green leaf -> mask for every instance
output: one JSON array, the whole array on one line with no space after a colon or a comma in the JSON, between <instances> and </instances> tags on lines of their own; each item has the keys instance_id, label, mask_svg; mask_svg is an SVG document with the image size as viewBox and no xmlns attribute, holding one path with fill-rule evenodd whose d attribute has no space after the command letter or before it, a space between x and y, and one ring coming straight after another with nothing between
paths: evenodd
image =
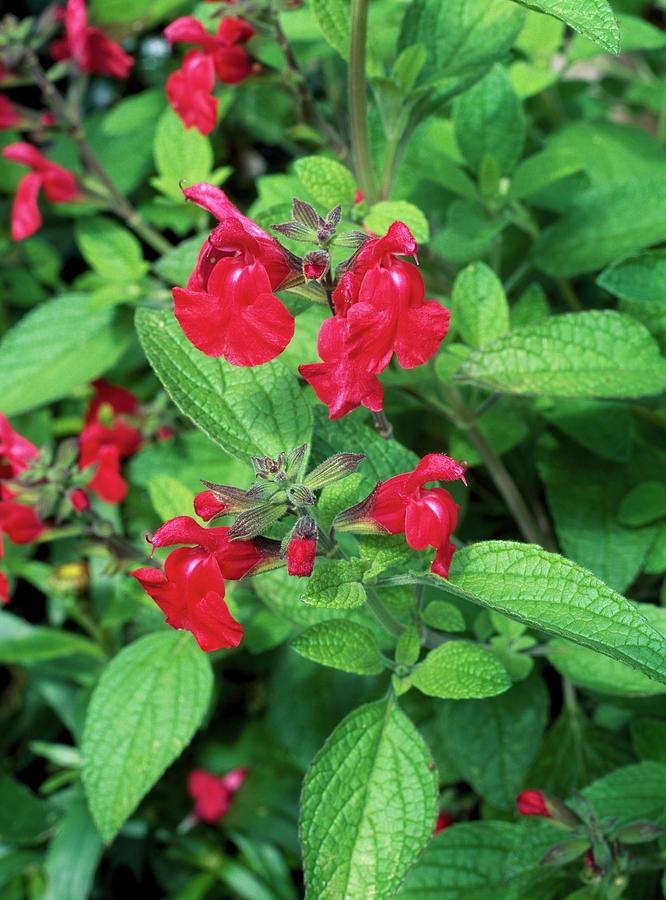
<instances>
[{"instance_id":1,"label":"green leaf","mask_svg":"<svg viewBox=\"0 0 666 900\"><path fill-rule=\"evenodd\" d=\"M300 655L317 663L361 675L375 675L383 672L384 664L378 646L372 633L365 627L346 619L335 619L310 626L292 641L291 645Z\"/></svg>"},{"instance_id":2,"label":"green leaf","mask_svg":"<svg viewBox=\"0 0 666 900\"><path fill-rule=\"evenodd\" d=\"M456 373L457 379L491 389L513 394L551 396L612 398L648 396L660 393L666 386L666 361L660 355L658 346L644 327L629 317L613 311L607 310L565 314L512 331L468 356Z\"/></svg>"},{"instance_id":3,"label":"green leaf","mask_svg":"<svg viewBox=\"0 0 666 900\"><path fill-rule=\"evenodd\" d=\"M180 119L171 108L167 108L158 121L153 146L153 154L159 177L152 180L153 185L166 196L178 201L184 201L179 182L184 181L191 184L209 180L213 164L213 154L209 139L194 128L186 129Z\"/></svg>"},{"instance_id":4,"label":"green leaf","mask_svg":"<svg viewBox=\"0 0 666 900\"><path fill-rule=\"evenodd\" d=\"M450 582L440 581L441 585L470 600L555 636L564 637L626 663L666 684L666 639L653 628L634 605L584 569L564 558L535 546L503 541L489 541L459 549L453 559Z\"/></svg>"},{"instance_id":5,"label":"green leaf","mask_svg":"<svg viewBox=\"0 0 666 900\"><path fill-rule=\"evenodd\" d=\"M666 311L662 298L666 289L666 250L656 250L629 257L609 267L600 274L596 283L620 299L620 309L640 321L658 340L662 349L666 347Z\"/></svg>"},{"instance_id":6,"label":"green leaf","mask_svg":"<svg viewBox=\"0 0 666 900\"><path fill-rule=\"evenodd\" d=\"M418 665L411 675L412 684L423 693L435 697L453 699L480 698L497 695L510 688L511 682L505 669L492 653L479 645L468 641L456 640L445 643L429 652L425 660Z\"/></svg>"},{"instance_id":7,"label":"green leaf","mask_svg":"<svg viewBox=\"0 0 666 900\"><path fill-rule=\"evenodd\" d=\"M508 332L509 328L509 308L501 282L492 270L484 262L476 262L469 265L458 274L453 286L452 297L452 316L463 340L472 347L478 348Z\"/></svg>"},{"instance_id":8,"label":"green leaf","mask_svg":"<svg viewBox=\"0 0 666 900\"><path fill-rule=\"evenodd\" d=\"M464 631L466 627L463 616L459 609L453 604L445 601L431 601L427 606L423 612L423 622L430 627L443 632L455 632Z\"/></svg>"},{"instance_id":9,"label":"green leaf","mask_svg":"<svg viewBox=\"0 0 666 900\"><path fill-rule=\"evenodd\" d=\"M156 22L173 17L183 4L178 0L134 0L130 6L123 0L92 0L90 7L92 20L96 24L107 23L111 25L126 24L136 28L138 24L145 28Z\"/></svg>"},{"instance_id":10,"label":"green leaf","mask_svg":"<svg viewBox=\"0 0 666 900\"><path fill-rule=\"evenodd\" d=\"M530 9L550 15L562 21L580 33L586 36L609 52L616 54L620 52L620 30L618 22L609 3L605 0L515 0Z\"/></svg>"},{"instance_id":11,"label":"green leaf","mask_svg":"<svg viewBox=\"0 0 666 900\"><path fill-rule=\"evenodd\" d=\"M148 489L151 502L159 517L164 521L179 516L192 514L193 502L193 496L190 490L177 479L168 475L154 475L148 483Z\"/></svg>"},{"instance_id":12,"label":"green leaf","mask_svg":"<svg viewBox=\"0 0 666 900\"><path fill-rule=\"evenodd\" d=\"M543 880L552 877L548 870L539 867L540 860L550 845L558 841L558 832L548 823L528 823L533 827L528 831L525 823L514 824L500 821L477 821L460 823L448 828L432 840L422 857L410 873L396 896L399 900L488 900L493 897L503 900L543 900L553 894L544 892L531 893Z\"/></svg>"},{"instance_id":13,"label":"green leaf","mask_svg":"<svg viewBox=\"0 0 666 900\"><path fill-rule=\"evenodd\" d=\"M103 654L99 647L87 638L70 632L41 626L33 626L8 612L0 612L0 661L4 664L14 664L28 666L77 654L82 654L102 659Z\"/></svg>"},{"instance_id":14,"label":"green leaf","mask_svg":"<svg viewBox=\"0 0 666 900\"><path fill-rule=\"evenodd\" d=\"M130 282L140 279L148 270L148 264L144 261L141 245L133 233L113 220L102 216L80 218L75 225L75 237L82 255L88 264L101 276L111 281L120 282Z\"/></svg>"},{"instance_id":15,"label":"green leaf","mask_svg":"<svg viewBox=\"0 0 666 900\"><path fill-rule=\"evenodd\" d=\"M666 483L658 481L644 481L634 487L623 499L619 507L618 516L620 522L625 525L632 526L642 526L653 522L666 516Z\"/></svg>"},{"instance_id":16,"label":"green leaf","mask_svg":"<svg viewBox=\"0 0 666 900\"><path fill-rule=\"evenodd\" d=\"M550 448L540 447L538 459L539 472L545 484L547 497L560 544L567 556L589 569L617 591L624 591L636 578L654 537L654 529L639 529L622 524L618 519L618 508L627 491L635 481L637 473L651 461L640 456L626 465L619 465L608 462L603 463L603 478L599 477L599 459L565 443Z\"/></svg>"},{"instance_id":17,"label":"green leaf","mask_svg":"<svg viewBox=\"0 0 666 900\"><path fill-rule=\"evenodd\" d=\"M539 750L541 737L548 721L549 695L541 678L533 677L516 684L508 691L496 697L479 700L446 701L436 706L437 734L444 751L458 769L463 780L467 781L482 798L498 809L510 810L514 809L516 796L524 786L527 773Z\"/></svg>"},{"instance_id":18,"label":"green leaf","mask_svg":"<svg viewBox=\"0 0 666 900\"><path fill-rule=\"evenodd\" d=\"M631 720L630 727L632 744L637 756L641 759L653 760L662 763L666 763L666 722L659 719L645 718L639 718Z\"/></svg>"},{"instance_id":19,"label":"green leaf","mask_svg":"<svg viewBox=\"0 0 666 900\"><path fill-rule=\"evenodd\" d=\"M308 770L303 789L300 829L307 895L318 900L360 899L391 897L430 837L436 816L437 774L428 749L413 725L397 706L394 699L364 705L348 715L328 739Z\"/></svg>"},{"instance_id":20,"label":"green leaf","mask_svg":"<svg viewBox=\"0 0 666 900\"><path fill-rule=\"evenodd\" d=\"M363 574L364 581L370 579L391 568L397 568L403 571L411 567L417 557L415 553L405 541L404 535L397 535L381 534L379 535L359 535L357 539L362 560L368 565ZM351 506L362 495L362 491L357 489L355 499L346 506Z\"/></svg>"},{"instance_id":21,"label":"green leaf","mask_svg":"<svg viewBox=\"0 0 666 900\"><path fill-rule=\"evenodd\" d=\"M651 761L646 761L618 769L597 780L582 791L583 795L593 804L598 817L617 817L620 822L624 822L661 816L666 802L666 765Z\"/></svg>"},{"instance_id":22,"label":"green leaf","mask_svg":"<svg viewBox=\"0 0 666 900\"><path fill-rule=\"evenodd\" d=\"M300 181L316 202L322 204L327 212L338 204L348 208L352 206L357 186L354 177L350 171L340 163L330 158L317 156L309 156L297 160L294 164L294 169Z\"/></svg>"},{"instance_id":23,"label":"green leaf","mask_svg":"<svg viewBox=\"0 0 666 900\"><path fill-rule=\"evenodd\" d=\"M350 16L349 3L342 0L312 0L311 5L313 14L326 40L344 59L348 59L350 43Z\"/></svg>"},{"instance_id":24,"label":"green leaf","mask_svg":"<svg viewBox=\"0 0 666 900\"><path fill-rule=\"evenodd\" d=\"M636 180L590 188L578 196L557 223L543 230L532 249L536 266L550 275L566 278L596 270L619 258L646 247L666 240L666 183L663 178Z\"/></svg>"},{"instance_id":25,"label":"green leaf","mask_svg":"<svg viewBox=\"0 0 666 900\"><path fill-rule=\"evenodd\" d=\"M92 310L88 308L88 295L71 293L42 303L9 329L0 343L0 393L3 413L11 416L59 399L102 374L114 365L127 347L129 337L113 310L109 309Z\"/></svg>"},{"instance_id":26,"label":"green leaf","mask_svg":"<svg viewBox=\"0 0 666 900\"><path fill-rule=\"evenodd\" d=\"M457 141L470 167L478 172L485 156L490 154L498 165L502 174L508 174L514 169L521 156L525 139L526 122L521 103L505 70L501 65L496 64L483 78L455 100L453 118Z\"/></svg>"},{"instance_id":27,"label":"green leaf","mask_svg":"<svg viewBox=\"0 0 666 900\"><path fill-rule=\"evenodd\" d=\"M318 562L312 575L308 580L301 597L302 602L315 606L349 609L358 606L365 602L366 594L361 580L360 567L357 560L353 561L339 560L329 560L321 558Z\"/></svg>"},{"instance_id":28,"label":"green leaf","mask_svg":"<svg viewBox=\"0 0 666 900\"><path fill-rule=\"evenodd\" d=\"M525 20L522 12L508 5L505 0L450 0L446 3L436 0L415 0L406 8L399 40L399 50L417 43L423 44L428 54L426 67L427 81L437 85L443 98L453 95L479 79L496 61L504 56L513 44Z\"/></svg>"},{"instance_id":29,"label":"green leaf","mask_svg":"<svg viewBox=\"0 0 666 900\"><path fill-rule=\"evenodd\" d=\"M582 161L574 154L567 151L566 147L553 147L532 155L520 162L511 180L509 196L516 200L528 197L564 178L568 177L583 168Z\"/></svg>"},{"instance_id":30,"label":"green leaf","mask_svg":"<svg viewBox=\"0 0 666 900\"><path fill-rule=\"evenodd\" d=\"M613 462L629 462L634 449L636 432L635 423L630 406L622 402L559 399L541 410L545 419L572 440L592 453Z\"/></svg>"},{"instance_id":31,"label":"green leaf","mask_svg":"<svg viewBox=\"0 0 666 900\"><path fill-rule=\"evenodd\" d=\"M396 221L401 221L409 228L417 242L421 244L428 242L430 235L428 222L422 211L413 204L406 201L382 201L373 205L364 219L364 226L379 235L385 235L391 224Z\"/></svg>"},{"instance_id":32,"label":"green leaf","mask_svg":"<svg viewBox=\"0 0 666 900\"><path fill-rule=\"evenodd\" d=\"M190 741L207 710L212 688L212 671L207 657L199 649L190 635L169 630L146 635L127 646L109 663L92 695L87 712L82 746L84 786L94 820L105 843L112 840L124 822L166 769L180 754Z\"/></svg>"},{"instance_id":33,"label":"green leaf","mask_svg":"<svg viewBox=\"0 0 666 900\"><path fill-rule=\"evenodd\" d=\"M147 358L177 407L206 434L234 456L245 462L251 454L272 455L310 441L312 425L311 408L305 401L297 380L278 360L252 368L234 367L221 359L206 356L189 343L171 312L141 309L136 313L136 327Z\"/></svg>"},{"instance_id":34,"label":"green leaf","mask_svg":"<svg viewBox=\"0 0 666 900\"><path fill-rule=\"evenodd\" d=\"M554 640L549 643L549 661L558 672L578 686L603 695L627 697L651 696L664 693L666 689L665 685L630 667L614 659L568 641Z\"/></svg>"},{"instance_id":35,"label":"green leaf","mask_svg":"<svg viewBox=\"0 0 666 900\"><path fill-rule=\"evenodd\" d=\"M91 894L95 871L103 851L103 845L84 800L75 796L60 824L57 834L50 844L45 858L44 869L46 877L46 889L41 900L88 900Z\"/></svg>"},{"instance_id":36,"label":"green leaf","mask_svg":"<svg viewBox=\"0 0 666 900\"><path fill-rule=\"evenodd\" d=\"M4 844L23 844L34 843L44 836L53 826L57 820L57 813L42 800L35 797L27 787L7 774L0 774L0 841Z\"/></svg>"},{"instance_id":37,"label":"green leaf","mask_svg":"<svg viewBox=\"0 0 666 900\"><path fill-rule=\"evenodd\" d=\"M155 262L153 267L157 273L171 284L185 287L191 273L195 267L202 244L208 236L208 231L184 240Z\"/></svg>"}]
</instances>

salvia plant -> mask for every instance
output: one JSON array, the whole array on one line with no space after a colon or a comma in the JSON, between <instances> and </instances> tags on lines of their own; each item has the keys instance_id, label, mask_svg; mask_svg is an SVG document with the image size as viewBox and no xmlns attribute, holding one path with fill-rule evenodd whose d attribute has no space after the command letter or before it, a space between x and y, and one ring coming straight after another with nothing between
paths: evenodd
<instances>
[{"instance_id":1,"label":"salvia plant","mask_svg":"<svg viewBox=\"0 0 666 900\"><path fill-rule=\"evenodd\" d=\"M0 647L1 681L0 894L10 900L81 900L134 896L191 900L488 900L645 900L666 896L666 148L666 3L662 0L33 0L11 4L0 17L0 326Z\"/></svg>"}]
</instances>

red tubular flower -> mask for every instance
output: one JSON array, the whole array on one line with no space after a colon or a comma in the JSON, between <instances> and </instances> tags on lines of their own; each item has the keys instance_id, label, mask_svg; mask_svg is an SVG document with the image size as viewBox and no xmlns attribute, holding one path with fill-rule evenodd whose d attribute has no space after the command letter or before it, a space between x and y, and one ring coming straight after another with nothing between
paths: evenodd
<instances>
[{"instance_id":1,"label":"red tubular flower","mask_svg":"<svg viewBox=\"0 0 666 900\"><path fill-rule=\"evenodd\" d=\"M36 446L12 428L7 418L0 412L0 479L13 477L25 470L33 459L37 458L39 452Z\"/></svg>"},{"instance_id":2,"label":"red tubular flower","mask_svg":"<svg viewBox=\"0 0 666 900\"><path fill-rule=\"evenodd\" d=\"M285 254L277 242L237 210L220 189L206 184L200 184L184 190L185 196L217 216L221 220L203 246L197 264L185 288L174 288L175 315L184 332L193 345L209 356L221 356L234 365L253 366L267 362L278 356L290 342L294 332L294 318L273 293L286 280L291 270Z\"/></svg>"},{"instance_id":3,"label":"red tubular flower","mask_svg":"<svg viewBox=\"0 0 666 900\"><path fill-rule=\"evenodd\" d=\"M90 501L86 490L82 488L76 488L71 491L68 498L74 510L79 513L83 512L90 507Z\"/></svg>"},{"instance_id":4,"label":"red tubular flower","mask_svg":"<svg viewBox=\"0 0 666 900\"><path fill-rule=\"evenodd\" d=\"M107 37L101 29L88 25L87 14L84 0L67 0L64 16L65 26L65 38L54 42L51 48L52 57L56 60L73 59L82 71L111 76L120 79L126 78L134 63L133 58L123 50L121 46Z\"/></svg>"},{"instance_id":5,"label":"red tubular flower","mask_svg":"<svg viewBox=\"0 0 666 900\"><path fill-rule=\"evenodd\" d=\"M131 573L165 614L167 623L175 628L191 631L201 649L207 652L238 646L243 635L243 628L232 616L225 602L225 578L236 580L270 567L279 559L279 544L262 540L248 541L229 541L229 527L204 528L189 516L181 516L169 521L156 531L150 540L154 548L181 544L194 546L173 550L166 559L163 571L153 568L141 568Z\"/></svg>"},{"instance_id":6,"label":"red tubular flower","mask_svg":"<svg viewBox=\"0 0 666 900\"><path fill-rule=\"evenodd\" d=\"M450 311L433 300L425 300L425 288L419 269L411 263L398 259L398 255L416 255L417 244L408 228L402 222L394 222L384 237L368 240L357 253L350 268L344 275L334 293L335 319L346 323L335 327L335 341L328 332L319 343L318 349L323 362L298 367L301 375L312 385L320 400L328 405L330 418L338 418L362 404L375 411L381 410L382 394L375 384L377 375L387 367L394 353L403 369L421 365L435 354L448 330ZM345 400L338 400L340 384Z\"/></svg>"},{"instance_id":7,"label":"red tubular flower","mask_svg":"<svg viewBox=\"0 0 666 900\"><path fill-rule=\"evenodd\" d=\"M524 816L540 816L552 818L552 814L548 807L546 799L542 792L533 790L522 791L517 798L516 803L519 813Z\"/></svg>"},{"instance_id":8,"label":"red tubular flower","mask_svg":"<svg viewBox=\"0 0 666 900\"><path fill-rule=\"evenodd\" d=\"M219 100L211 95L215 81L215 71L212 59L208 54L193 50L186 54L181 68L170 74L166 83L166 92L169 103L187 128L195 127L200 133L207 135L215 128Z\"/></svg>"},{"instance_id":9,"label":"red tubular flower","mask_svg":"<svg viewBox=\"0 0 666 900\"><path fill-rule=\"evenodd\" d=\"M212 490L206 490L197 494L194 499L194 509L196 514L202 519L207 522L219 515L223 513L228 509L228 505L216 497Z\"/></svg>"},{"instance_id":10,"label":"red tubular flower","mask_svg":"<svg viewBox=\"0 0 666 900\"><path fill-rule=\"evenodd\" d=\"M436 823L433 832L434 836L438 834L442 831L454 824L454 818L448 812L440 811L437 817Z\"/></svg>"},{"instance_id":11,"label":"red tubular flower","mask_svg":"<svg viewBox=\"0 0 666 900\"><path fill-rule=\"evenodd\" d=\"M45 526L38 518L35 510L31 507L11 499L3 499L0 503L0 533L4 533L14 544L30 544L45 530Z\"/></svg>"},{"instance_id":12,"label":"red tubular flower","mask_svg":"<svg viewBox=\"0 0 666 900\"><path fill-rule=\"evenodd\" d=\"M288 566L288 574L292 576L307 577L311 575L314 568L316 556L316 549L317 545L316 540L298 535L294 535L289 542L287 554Z\"/></svg>"},{"instance_id":13,"label":"red tubular flower","mask_svg":"<svg viewBox=\"0 0 666 900\"><path fill-rule=\"evenodd\" d=\"M423 550L430 546L436 548L436 554L430 570L446 579L456 546L450 540L457 523L458 506L447 490L439 488L424 488L425 484L434 481L464 480L465 464L459 463L445 455L433 453L425 456L412 472L401 474L379 484L367 498L338 516L335 525L341 530L364 532L371 531L395 534L404 533L409 546L416 550Z\"/></svg>"},{"instance_id":14,"label":"red tubular flower","mask_svg":"<svg viewBox=\"0 0 666 900\"><path fill-rule=\"evenodd\" d=\"M9 160L30 168L31 172L23 177L19 183L12 208L11 221L11 235L13 240L22 240L32 235L41 227L42 219L38 205L39 190L43 189L48 199L55 203L68 203L78 198L79 194L74 175L70 172L45 158L36 148L26 142L17 142L3 148L2 155Z\"/></svg>"},{"instance_id":15,"label":"red tubular flower","mask_svg":"<svg viewBox=\"0 0 666 900\"><path fill-rule=\"evenodd\" d=\"M127 494L127 485L120 472L121 460L135 454L141 443L140 431L123 419L123 415L136 415L139 409L137 399L128 391L100 379L94 382L96 392L89 405L80 439L79 468L83 469L94 464L96 468L88 488L106 503L120 503ZM110 425L103 422L100 417L104 407L111 409L112 417Z\"/></svg>"},{"instance_id":16,"label":"red tubular flower","mask_svg":"<svg viewBox=\"0 0 666 900\"><path fill-rule=\"evenodd\" d=\"M22 119L12 103L7 97L0 95L0 130L5 130L13 128L21 123Z\"/></svg>"},{"instance_id":17,"label":"red tubular flower","mask_svg":"<svg viewBox=\"0 0 666 900\"><path fill-rule=\"evenodd\" d=\"M240 768L230 772L222 778L205 770L199 769L193 770L188 777L188 793L195 803L193 813L196 818L213 825L226 814L233 796L238 790L246 779L248 769Z\"/></svg>"},{"instance_id":18,"label":"red tubular flower","mask_svg":"<svg viewBox=\"0 0 666 900\"><path fill-rule=\"evenodd\" d=\"M251 64L243 45L254 35L254 28L242 19L228 17L221 20L216 35L212 35L207 32L200 21L189 15L176 20L165 29L164 34L170 43L188 43L197 45L212 61L218 79L225 84L235 84L247 78L251 72Z\"/></svg>"}]
</instances>

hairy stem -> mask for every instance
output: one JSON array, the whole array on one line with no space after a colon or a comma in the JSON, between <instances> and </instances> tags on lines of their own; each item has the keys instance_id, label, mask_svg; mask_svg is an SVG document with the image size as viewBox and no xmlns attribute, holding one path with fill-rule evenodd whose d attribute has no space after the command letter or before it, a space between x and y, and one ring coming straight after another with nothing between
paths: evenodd
<instances>
[{"instance_id":1,"label":"hairy stem","mask_svg":"<svg viewBox=\"0 0 666 900\"><path fill-rule=\"evenodd\" d=\"M352 0L351 17L351 35L348 80L350 123L353 160L360 185L369 204L375 203L377 197L377 186L370 146L367 117L366 58L368 14L368 0Z\"/></svg>"},{"instance_id":2,"label":"hairy stem","mask_svg":"<svg viewBox=\"0 0 666 900\"><path fill-rule=\"evenodd\" d=\"M366 586L366 600L368 607L379 623L386 631L395 636L398 637L402 634L406 626L399 622L387 608L376 590Z\"/></svg>"},{"instance_id":3,"label":"hairy stem","mask_svg":"<svg viewBox=\"0 0 666 900\"><path fill-rule=\"evenodd\" d=\"M24 57L29 71L40 89L47 104L60 123L67 128L75 143L81 160L88 171L93 175L108 194L108 201L113 212L125 221L133 231L159 254L164 254L173 248L171 243L141 217L127 199L117 188L88 142L80 122L78 110L69 110L66 100L48 78L33 50L28 50Z\"/></svg>"},{"instance_id":4,"label":"hairy stem","mask_svg":"<svg viewBox=\"0 0 666 900\"><path fill-rule=\"evenodd\" d=\"M384 439L389 440L393 438L393 426L382 410L378 412L373 412L373 422L375 429Z\"/></svg>"}]
</instances>

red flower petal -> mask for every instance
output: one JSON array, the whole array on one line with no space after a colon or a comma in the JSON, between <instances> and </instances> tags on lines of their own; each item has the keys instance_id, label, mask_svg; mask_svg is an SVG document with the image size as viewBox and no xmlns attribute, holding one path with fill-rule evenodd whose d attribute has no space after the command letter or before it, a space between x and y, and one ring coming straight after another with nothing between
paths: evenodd
<instances>
[{"instance_id":1,"label":"red flower petal","mask_svg":"<svg viewBox=\"0 0 666 900\"><path fill-rule=\"evenodd\" d=\"M39 192L42 186L42 175L36 172L25 175L20 181L13 202L11 214L11 235L13 240L18 241L29 237L39 230L42 224L42 219L38 205Z\"/></svg>"},{"instance_id":2,"label":"red flower petal","mask_svg":"<svg viewBox=\"0 0 666 900\"><path fill-rule=\"evenodd\" d=\"M166 84L166 92L169 103L187 128L195 127L200 133L207 135L216 127L218 100L211 94L215 80L215 72L211 57L198 51L190 51L185 57L182 67L169 75Z\"/></svg>"},{"instance_id":3,"label":"red flower petal","mask_svg":"<svg viewBox=\"0 0 666 900\"><path fill-rule=\"evenodd\" d=\"M225 815L229 807L232 792L222 779L205 770L197 769L190 773L188 779L188 793L195 803L193 814L202 821L213 824Z\"/></svg>"},{"instance_id":4,"label":"red flower petal","mask_svg":"<svg viewBox=\"0 0 666 900\"><path fill-rule=\"evenodd\" d=\"M434 481L450 481L462 479L467 467L465 463L460 463L444 454L432 453L423 457L410 475L406 490L411 493L424 484Z\"/></svg>"}]
</instances>

